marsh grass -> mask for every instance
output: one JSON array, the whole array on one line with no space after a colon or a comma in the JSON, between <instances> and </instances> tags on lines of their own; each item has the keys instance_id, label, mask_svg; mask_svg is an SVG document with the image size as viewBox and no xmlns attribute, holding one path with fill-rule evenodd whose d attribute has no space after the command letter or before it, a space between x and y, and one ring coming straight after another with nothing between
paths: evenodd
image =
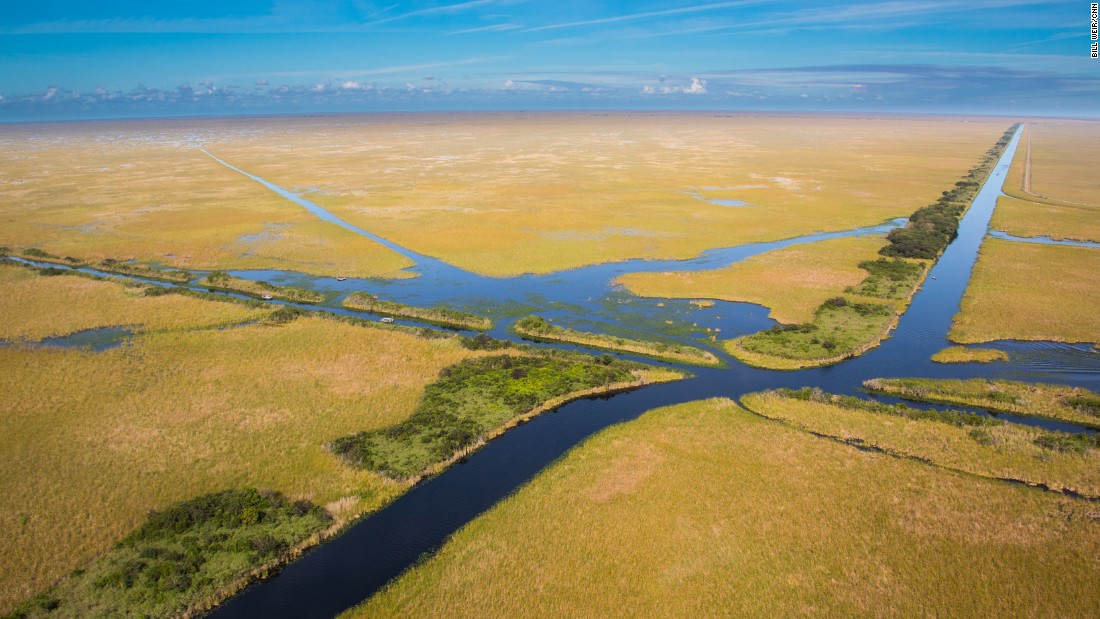
<instances>
[{"instance_id":1,"label":"marsh grass","mask_svg":"<svg viewBox=\"0 0 1100 619\"><path fill-rule=\"evenodd\" d=\"M1053 206L1087 206L1100 207L1100 182L1096 177L1092 163L1100 157L1100 122L1086 120L1045 119L1028 121L1024 138L1013 162L1005 193L1017 198ZM1030 144L1030 194L1024 189L1024 170Z\"/></svg>"},{"instance_id":2,"label":"marsh grass","mask_svg":"<svg viewBox=\"0 0 1100 619\"><path fill-rule=\"evenodd\" d=\"M890 305L853 300L840 296L830 297L815 310L813 320L798 324L779 324L771 329L724 342L725 349L737 359L749 365L772 369L788 370L832 364L860 354L877 345L896 324L929 268L928 264L898 259L935 260L956 235L959 221L1019 126L1014 124L980 159L979 163L930 205L919 208L911 214L905 228L895 229L887 236L888 243L877 252L894 260L865 260L857 265L869 274L856 286L847 286L846 292L892 300ZM654 280L666 284L673 274L659 274L656 280L651 276L633 281L635 286L653 286ZM630 285L631 280L625 277L623 285ZM692 296L703 296L691 288Z\"/></svg>"},{"instance_id":3,"label":"marsh grass","mask_svg":"<svg viewBox=\"0 0 1100 619\"><path fill-rule=\"evenodd\" d=\"M92 263L111 257L183 268L208 269L288 269L320 275L409 277L400 270L411 265L407 259L364 237L317 218L305 210L203 155L192 144L206 132L226 135L224 124L199 121L192 123L138 121L3 128L0 135L0 212L6 225L0 228L0 243L17 251L33 247L57 257L73 256L82 262Z\"/></svg>"},{"instance_id":4,"label":"marsh grass","mask_svg":"<svg viewBox=\"0 0 1100 619\"><path fill-rule=\"evenodd\" d=\"M266 314L266 310L230 302L210 302L182 294L149 295L150 287L124 285L118 282L99 280L66 272L47 277L42 271L6 262L0 262L0 339L34 341L99 327L136 325L145 330L161 330L218 327L258 320Z\"/></svg>"},{"instance_id":5,"label":"marsh grass","mask_svg":"<svg viewBox=\"0 0 1100 619\"><path fill-rule=\"evenodd\" d=\"M255 281L232 276L222 271L213 271L197 284L213 290L219 290L242 293L257 298L269 297L292 302L314 304L324 301L324 295L316 291L286 286L279 286L262 281Z\"/></svg>"},{"instance_id":6,"label":"marsh grass","mask_svg":"<svg viewBox=\"0 0 1100 619\"><path fill-rule=\"evenodd\" d=\"M792 369L832 363L860 354L880 341L896 322L897 313L893 305L874 303L849 302L845 297L835 297L825 302L818 310L813 322L800 325L777 325L771 329L724 342L731 355L748 364L775 369Z\"/></svg>"},{"instance_id":7,"label":"marsh grass","mask_svg":"<svg viewBox=\"0 0 1100 619\"><path fill-rule=\"evenodd\" d=\"M952 346L938 351L931 357L932 361L939 363L989 363L997 361L1009 361L1008 353L1000 350L983 348L976 348L961 346Z\"/></svg>"},{"instance_id":8,"label":"marsh grass","mask_svg":"<svg viewBox=\"0 0 1100 619\"><path fill-rule=\"evenodd\" d=\"M179 330L138 334L125 346L98 353L75 350L0 347L0 408L6 412L0 420L0 491L6 499L0 507L0 532L5 540L5 559L0 562L0 613L99 556L142 522L147 512L211 492L248 486L277 489L290 499L351 506L337 515L343 521L379 507L407 487L375 474L345 466L322 447L340 436L401 423L414 411L424 389L444 367L485 353L469 349L456 337L426 339L402 330L367 328L337 320L303 316L280 325L258 324L227 330ZM175 310L173 320L209 320L207 312L243 311L239 305L168 296L116 300L114 292L108 297L120 313L148 302L209 306L205 312ZM43 286L70 280L81 286L103 286L102 282L67 277L41 278ZM67 330L74 326L71 303L64 323Z\"/></svg>"},{"instance_id":9,"label":"marsh grass","mask_svg":"<svg viewBox=\"0 0 1100 619\"><path fill-rule=\"evenodd\" d=\"M966 344L1006 339L1045 340L1068 342L1100 342L1100 285L1100 249L1034 244L986 238L983 242L958 314L954 318L949 337L954 342Z\"/></svg>"},{"instance_id":10,"label":"marsh grass","mask_svg":"<svg viewBox=\"0 0 1100 619\"><path fill-rule=\"evenodd\" d=\"M971 413L955 411L921 411L901 405L885 405L855 398L813 392L807 398L807 389L800 392L783 390L748 395L743 398L743 406L756 413L807 430L864 446L879 448L895 454L914 457L942 466L995 479L1006 478L1060 490L1066 489L1092 497L1100 497L1100 453L1088 438L1003 422Z\"/></svg>"},{"instance_id":11,"label":"marsh grass","mask_svg":"<svg viewBox=\"0 0 1100 619\"><path fill-rule=\"evenodd\" d=\"M1007 196L1003 196L998 199L991 223L992 229L1023 237L1047 236L1057 240L1069 239L1074 240L1100 242L1100 206L1066 205L1051 205Z\"/></svg>"},{"instance_id":12,"label":"marsh grass","mask_svg":"<svg viewBox=\"0 0 1100 619\"><path fill-rule=\"evenodd\" d=\"M308 197L344 219L402 245L479 273L495 276L541 273L630 258L690 258L707 249L866 226L904 215L932 201L1004 131L1004 122L937 118L867 119L833 117L685 114L546 114L461 114L302 120L292 125L256 120L249 141L224 134L211 139L207 148L230 163L289 188L310 192ZM721 206L692 198L701 190L710 198L744 200L748 208Z\"/></svg>"},{"instance_id":13,"label":"marsh grass","mask_svg":"<svg viewBox=\"0 0 1100 619\"><path fill-rule=\"evenodd\" d=\"M330 450L352 465L377 472L395 479L410 479L422 474L435 464L447 461L484 441L491 431L547 402L574 393L601 388L609 392L638 381L637 371L644 369L641 365L607 358L601 359L575 355L556 355L544 353L534 356L496 355L453 365L442 370L438 379L426 387L422 399L413 413L399 424L336 439L329 444Z\"/></svg>"},{"instance_id":14,"label":"marsh grass","mask_svg":"<svg viewBox=\"0 0 1100 619\"><path fill-rule=\"evenodd\" d=\"M203 600L216 598L222 588L245 577L257 565L277 563L283 554L332 526L332 518L325 510L306 501L291 502L278 493L246 488L201 496L149 513L146 522L115 544L110 551L62 583L38 594L11 613L14 618L57 617L178 616L195 607Z\"/></svg>"},{"instance_id":15,"label":"marsh grass","mask_svg":"<svg viewBox=\"0 0 1100 619\"><path fill-rule=\"evenodd\" d=\"M582 332L551 324L541 317L532 315L515 322L512 328L525 339L536 341L563 342L599 349L636 354L661 360L695 365L716 366L721 365L721 360L711 352L685 345L632 339L605 334Z\"/></svg>"},{"instance_id":16,"label":"marsh grass","mask_svg":"<svg viewBox=\"0 0 1100 619\"><path fill-rule=\"evenodd\" d=\"M181 284L189 283L195 277L189 271L176 269L172 270L159 268L149 265L107 258L95 265L96 269L107 272L134 276L149 279Z\"/></svg>"},{"instance_id":17,"label":"marsh grass","mask_svg":"<svg viewBox=\"0 0 1100 619\"><path fill-rule=\"evenodd\" d=\"M653 410L636 420L604 430L570 452L522 488L458 531L442 548L345 616L354 617L437 616L474 618L492 616L991 616L1033 614L1085 616L1100 604L1095 578L1100 539L1091 503L861 450L751 415L728 400L709 400Z\"/></svg>"},{"instance_id":18,"label":"marsh grass","mask_svg":"<svg viewBox=\"0 0 1100 619\"><path fill-rule=\"evenodd\" d=\"M816 310L826 300L844 292L846 287L854 286L865 280L868 274L862 263L874 261L885 240L880 235L831 239L765 252L720 269L691 272L635 273L620 276L614 281L638 296L687 299L709 298L730 301L756 303L770 308L770 318L787 325L811 321Z\"/></svg>"},{"instance_id":19,"label":"marsh grass","mask_svg":"<svg viewBox=\"0 0 1100 619\"><path fill-rule=\"evenodd\" d=\"M944 191L934 203L919 209L910 215L905 227L893 230L888 235L889 244L880 251L884 256L890 256L932 260L938 258L950 242L956 238L959 222L1019 127L1019 122L1008 129L992 148L987 151L978 164L951 188Z\"/></svg>"},{"instance_id":20,"label":"marsh grass","mask_svg":"<svg viewBox=\"0 0 1100 619\"><path fill-rule=\"evenodd\" d=\"M1030 416L1046 417L1083 425L1100 428L1100 395L1082 388L1057 385L1000 380L972 379L965 380L949 379L892 378L888 379L872 379L864 382L864 387L872 391L917 401L934 402L972 406L995 411Z\"/></svg>"},{"instance_id":21,"label":"marsh grass","mask_svg":"<svg viewBox=\"0 0 1100 619\"><path fill-rule=\"evenodd\" d=\"M347 308L375 313L380 315L414 319L420 321L452 328L484 331L492 328L493 322L488 318L465 312L444 307L423 308L392 301L384 300L364 292L356 292L344 299L343 304Z\"/></svg>"}]
</instances>

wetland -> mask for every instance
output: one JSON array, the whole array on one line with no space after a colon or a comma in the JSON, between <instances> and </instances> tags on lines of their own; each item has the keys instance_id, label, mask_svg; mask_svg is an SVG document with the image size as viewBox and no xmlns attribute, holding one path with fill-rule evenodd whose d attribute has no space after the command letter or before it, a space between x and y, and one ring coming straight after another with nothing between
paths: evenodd
<instances>
[{"instance_id":1,"label":"wetland","mask_svg":"<svg viewBox=\"0 0 1100 619\"><path fill-rule=\"evenodd\" d=\"M1086 346L994 341L987 348L1009 353L1008 360L990 364L963 363L947 366L932 362L933 354L948 347L947 334L965 290L1019 138L1015 133L998 162L990 162L988 181L957 187L971 190L956 236L928 256L877 258L874 253L907 226L903 217L919 205L909 202L907 211L864 213L850 220L858 225L802 234L793 226L785 237L707 247L693 257L666 257L682 250L665 248L665 258L632 248L609 262L561 264L562 269L517 274L507 268L485 256L467 259L469 249L457 243L433 256L439 241L413 243L414 250L390 238L393 225L367 218L349 203L333 197L350 190L337 184L323 192L284 188L270 180L297 173L287 167L269 175L271 163L256 150L241 150L231 144L205 147L222 158L203 157L248 182L293 195L298 208L338 228L397 256L405 265L390 277L364 277L349 265L302 268L230 269L220 274L216 260L206 265L181 264L196 280L156 280L142 268L96 269L95 253L82 254L79 264L44 262L33 269L34 257L22 253L22 266L5 265L0 271L8 279L1 282L21 294L14 308L76 292L67 288L96 288L96 304L118 303L117 296L139 308L143 303L188 304L192 302L219 309L225 317L198 316L158 327L153 315L117 316L106 305L98 317L78 320L60 315L38 326L35 320L7 318L3 337L32 340L94 328L138 325L136 338L106 351L64 351L46 359L27 347L0 348L0 353L12 355L5 367L35 364L38 380L62 370L48 364L61 361L70 376L83 376L81 368L108 362L117 366L121 376L133 376L138 366L126 366L134 356L148 357L155 345L164 362L148 379L164 390L181 390L192 403L196 389L205 396L202 405L195 408L186 435L167 436L163 424L148 424L137 409L124 419L173 445L185 445L211 431L209 411L228 408L248 415L230 422L239 428L264 428L274 445L239 450L232 442L219 442L220 454L194 459L183 450L175 463L158 465L163 473L152 503L132 486L119 491L134 496L126 510L102 517L109 525L80 553L33 562L75 566L105 552L105 547L139 525L141 504L164 510L187 499L224 489L224 485L273 488L294 499L307 499L333 517L342 535L310 551L271 578L245 590L213 611L213 616L330 616L359 604L412 566L412 570L354 613L431 612L432 604L462 603L472 614L487 582L490 590L506 585L503 580L485 581L500 571L476 571L474 582L444 587L434 570L450 570L455 551L470 557L466 544L482 544L479 531L507 531L507 510L554 479L562 463L540 472L567 453L565 464L619 440L646 427L661 433L673 428L678 438L701 444L700 455L744 449L747 438L723 445L707 427L732 423L736 435L748 430L775 434L775 440L793 440L827 454L827 461L859 459L859 479L872 478L885 485L892 476L953 488L944 498L954 510L966 496L987 496L1019 522L1045 514L1052 504L1039 490L1009 487L1002 477L1052 489L1061 488L1096 497L1094 481L1083 474L1096 467L1071 458L1096 458L1091 439L1044 439L1052 430L1025 416L1004 416L998 425L938 423L934 418L952 418L949 413L932 413L905 421L922 432L930 427L927 444L935 444L937 433L956 432L975 460L960 463L958 453L928 453L905 442L912 432L902 431L902 439L883 433L884 416L871 410L856 411L867 415L858 431L822 427L808 421L760 411L763 396L773 401L779 396L758 394L769 389L817 387L828 393L894 406L889 396L868 394L862 385L868 379L914 377L1026 381L1062 385L1074 390L1086 409L1100 380L1100 363ZM772 332L799 335L768 318L769 308L733 300L746 298L738 293L704 294L696 290L653 297L636 296L618 283L640 277L665 277L670 273L719 273L765 257L809 250L809 261L795 255L808 268L843 274L788 311L811 312L814 320L845 324L839 313L853 312L862 319L876 318L865 335L888 336L875 348L861 347L864 335L844 343L845 361L834 366L782 371L753 367L727 355L722 340ZM297 377L307 382L281 387L266 383L245 402L225 404L219 390L206 391L203 382L162 378L182 376L169 368L183 362L205 380L228 372L238 378L224 385L254 383L234 370L272 372L280 378ZM1043 537L1051 552L1033 560L1012 563L1010 583L1041 572L1049 562L1085 566L1083 555L1071 548L1074 535L1084 535L1083 553L1096 538L1095 526L1085 520L1064 538ZM646 470L646 462L667 460L671 453L627 447L606 453L623 472L613 475L617 480L586 493L599 506L643 483L629 480L632 467ZM952 469L946 477L921 468L930 465L914 462L887 465L842 443L855 438L892 453L912 456ZM779 456L764 440L750 458L739 460L736 466L755 471L768 462L801 470L812 460L793 462ZM890 596L879 606L861 590L832 610L911 609L903 598ZM723 367L681 367L687 359L644 348L624 346L631 341L645 343L659 351L695 351L721 363ZM616 512L601 515L597 508L590 523L593 530L634 540L655 533L652 529L613 532L607 525ZM957 591L962 606L986 610L996 607L1003 589L970 596ZM701 540L687 535L653 549L669 555L685 556ZM591 245L602 245L596 236L552 236L558 251L584 261L587 254L563 249L586 237ZM948 527L943 520L945 506L922 494L929 527ZM770 207L765 193L747 200L753 208L733 208L720 202L710 206L727 212L758 212ZM229 475L199 475L201 462L233 462L239 470ZM989 565L1005 566L995 558L1012 546L979 536L987 546ZM1085 418L1061 415L1062 428L1089 437ZM518 596L515 611L547 610L544 598ZM1083 605L1089 603L1096 593L1085 580L1069 578ZM562 591L558 610L569 612L571 599L603 600L578 591ZM891 569L915 575L928 566L922 558L911 563L890 562ZM1020 452L993 464L981 459L1004 446L1019 446ZM664 484L707 476L685 464ZM283 548L293 547L320 529L311 523L300 536L279 542ZM554 503L562 513L577 514L587 509L559 497ZM972 399L959 403L973 409L1001 411L988 400ZM516 337L525 322L539 344L529 348ZM902 546L912 543L912 531L900 531L886 543ZM305 421L312 410L323 410L339 423ZM382 328L370 311L396 317L395 329ZM227 356L217 341L229 339L241 348L236 356ZM159 439L129 446L151 457ZM28 418L57 405L23 404ZM262 304L234 293L256 294L262 288L272 296ZM647 238L617 223L616 238ZM660 596L661 586L639 575L650 595ZM961 557L962 547L952 542L937 551ZM780 571L784 567L759 556L753 564ZM693 433L678 419L694 418L703 429ZM814 252L830 243L860 250ZM804 595L821 596L821 584L811 580ZM39 584L60 575L55 567L37 576ZM841 439L841 444L825 446L814 433ZM989 145L1004 128L1003 123L994 131L983 129ZM566 403L569 394L600 395L600 399L581 399ZM246 282L232 286L209 286L212 276L219 281ZM725 572L703 570L701 584ZM321 381L293 397L289 394L311 380ZM621 384L638 388L645 382L648 386L614 396ZM282 451L298 456L300 464L284 463ZM315 356L318 341L326 362L304 361ZM962 156L954 160L956 176L974 160L961 164ZM288 441L287 432L309 437L306 442ZM433 312L454 312L442 316L463 321L433 320ZM661 506L648 503L639 513L657 513ZM661 557L633 557L639 567ZM153 287L185 294L147 294ZM1066 494L1069 510L1085 509ZM212 289L213 299L187 296ZM956 475L960 473L989 477L981 482ZM640 418L637 422L602 432L608 426ZM851 546L853 539L836 538L837 547ZM678 404L676 408L645 414L649 409ZM488 274L468 270L463 264L476 264ZM52 245L39 243L56 255L66 255ZM552 565L554 570L569 569L567 560ZM932 588L919 600L933 604ZM976 158L984 149L969 147L966 152ZM815 344L827 353L840 344L826 349L820 336ZM696 182L690 186L718 187L717 183ZM8 572L9 586L17 580L15 570ZM43 276L49 268L66 276ZM763 499L740 497L753 506ZM377 233L359 228L366 220ZM522 487L519 495L493 506ZM666 362L654 370L653 357ZM525 532L514 539L537 539ZM395 373L405 378L390 386ZM945 190L945 204L956 200ZM394 233L401 243L412 237ZM1023 506L1043 504L1038 512ZM452 328L439 332L431 323ZM21 388L29 399L36 390ZM38 290L47 283L58 290ZM500 601L499 597L486 594L483 599ZM945 173L935 179L945 181L952 177ZM369 298L355 293L371 289ZM974 429L988 433L975 439ZM23 247L22 243L8 241L13 248ZM838 493L857 501L858 495ZM652 372L644 380L637 372ZM279 501L263 507L275 510ZM423 558L443 548L435 558ZM812 402L826 408L834 403ZM30 380L21 374L11 380ZM865 565L870 572L882 566ZM481 336L470 329L486 329ZM970 419L964 410L957 418ZM1041 590L1047 580L1033 585ZM525 558L537 561L537 552ZM552 410L554 414L528 415ZM8 601L21 597L8 593ZM736 199L724 195L714 200Z\"/></svg>"}]
</instances>

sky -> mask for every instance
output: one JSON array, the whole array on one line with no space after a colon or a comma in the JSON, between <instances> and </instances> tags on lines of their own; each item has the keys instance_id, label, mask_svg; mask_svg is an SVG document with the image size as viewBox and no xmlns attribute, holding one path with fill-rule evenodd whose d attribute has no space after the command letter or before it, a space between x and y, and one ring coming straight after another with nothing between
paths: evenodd
<instances>
[{"instance_id":1,"label":"sky","mask_svg":"<svg viewBox=\"0 0 1100 619\"><path fill-rule=\"evenodd\" d=\"M9 0L0 4L0 122L58 119L241 114L447 110L617 109L834 111L1081 116L1100 116L1100 61L1090 57L1090 3L1071 0L893 0L884 2L732 0L728 1L456 0L410 2L343 0L141 0Z\"/></svg>"}]
</instances>

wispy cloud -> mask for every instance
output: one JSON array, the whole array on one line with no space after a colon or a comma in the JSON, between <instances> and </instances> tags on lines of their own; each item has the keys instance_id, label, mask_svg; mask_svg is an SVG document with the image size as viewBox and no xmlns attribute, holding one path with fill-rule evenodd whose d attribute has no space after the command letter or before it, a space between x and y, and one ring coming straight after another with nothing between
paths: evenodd
<instances>
[{"instance_id":1,"label":"wispy cloud","mask_svg":"<svg viewBox=\"0 0 1100 619\"><path fill-rule=\"evenodd\" d=\"M408 74L418 74L425 70L459 66L466 66L480 64L486 64L507 59L507 56L485 56L451 60L412 64L394 65L382 67L331 69L320 69L312 71L272 72L266 74L277 77L316 77L349 78L381 75ZM223 79L239 76L229 75L218 76Z\"/></svg>"},{"instance_id":2,"label":"wispy cloud","mask_svg":"<svg viewBox=\"0 0 1100 619\"><path fill-rule=\"evenodd\" d=\"M367 22L362 25L367 27L389 23L410 18L435 15L456 13L487 5L498 4L502 0L467 0L469 1L448 5L420 9L403 13L382 19Z\"/></svg>"},{"instance_id":3,"label":"wispy cloud","mask_svg":"<svg viewBox=\"0 0 1100 619\"><path fill-rule=\"evenodd\" d=\"M552 24L529 28L525 31L530 32L616 23L676 15L695 13L762 4L768 0L739 0L737 1L719 2L699 5L641 12L615 16Z\"/></svg>"},{"instance_id":4,"label":"wispy cloud","mask_svg":"<svg viewBox=\"0 0 1100 619\"><path fill-rule=\"evenodd\" d=\"M502 23L492 25L467 29L449 32L445 35L457 35L490 32L501 32L515 30L523 28L524 26L520 24L510 23Z\"/></svg>"}]
</instances>

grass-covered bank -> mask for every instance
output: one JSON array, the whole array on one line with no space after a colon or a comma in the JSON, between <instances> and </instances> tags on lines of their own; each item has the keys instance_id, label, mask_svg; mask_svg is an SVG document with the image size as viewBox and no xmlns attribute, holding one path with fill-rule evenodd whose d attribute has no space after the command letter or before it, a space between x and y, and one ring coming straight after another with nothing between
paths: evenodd
<instances>
[{"instance_id":1,"label":"grass-covered bank","mask_svg":"<svg viewBox=\"0 0 1100 619\"><path fill-rule=\"evenodd\" d=\"M1100 395L1083 388L1002 380L970 379L966 380L910 378L892 378L888 379L872 379L864 382L864 387L873 392L882 393L910 400L978 407L994 411L1028 416L1045 417L1093 427L1100 428Z\"/></svg>"},{"instance_id":2,"label":"grass-covered bank","mask_svg":"<svg viewBox=\"0 0 1100 619\"><path fill-rule=\"evenodd\" d=\"M980 162L949 190L943 192L940 198L933 204L920 208L911 215L906 226L892 231L888 235L889 244L880 251L885 256L930 259L936 259L956 236L959 222L1008 145L1019 127L1019 122L1008 129L996 143L983 157Z\"/></svg>"},{"instance_id":3,"label":"grass-covered bank","mask_svg":"<svg viewBox=\"0 0 1100 619\"><path fill-rule=\"evenodd\" d=\"M202 293L163 294L171 289L99 278L71 271L53 268L38 268L8 261L0 261L0 340L15 341L19 340L34 341L102 327L139 325L141 330L150 331L220 327L263 319L269 310L233 300L213 302L200 298Z\"/></svg>"},{"instance_id":4,"label":"grass-covered bank","mask_svg":"<svg viewBox=\"0 0 1100 619\"><path fill-rule=\"evenodd\" d=\"M603 357L598 359L583 355L554 352L531 356L501 355L480 358L444 368L436 381L425 389L423 397L412 415L399 424L336 439L329 444L330 449L350 464L396 479L413 479L438 470L441 466L483 444L495 432L519 418L531 415L575 397L611 393L662 380L671 380L682 376L676 372L656 370L640 364Z\"/></svg>"},{"instance_id":5,"label":"grass-covered bank","mask_svg":"<svg viewBox=\"0 0 1100 619\"><path fill-rule=\"evenodd\" d=\"M637 296L685 299L712 299L759 304L769 308L769 317L780 323L795 324L812 320L815 310L826 300L844 292L846 287L857 285L868 276L861 263L875 260L884 242L884 236L856 236L829 239L795 245L758 254L718 269L694 271L650 273L646 272L623 274L614 281Z\"/></svg>"},{"instance_id":6,"label":"grass-covered bank","mask_svg":"<svg viewBox=\"0 0 1100 619\"><path fill-rule=\"evenodd\" d=\"M324 295L316 291L286 286L279 286L262 281L256 281L235 277L223 271L212 271L206 277L199 281L198 285L214 290L219 290L239 293L262 299L276 299L293 302L312 304L319 303L324 300Z\"/></svg>"},{"instance_id":7,"label":"grass-covered bank","mask_svg":"<svg viewBox=\"0 0 1100 619\"><path fill-rule=\"evenodd\" d=\"M579 445L521 489L458 531L437 554L423 561L349 613L348 617L439 616L457 617L524 616L916 616L1091 615L1100 603L1095 577L1100 538L1091 503L857 449L754 416L728 400L709 400L653 410L633 421L608 428Z\"/></svg>"},{"instance_id":8,"label":"grass-covered bank","mask_svg":"<svg viewBox=\"0 0 1100 619\"><path fill-rule=\"evenodd\" d=\"M834 297L822 305L816 313L813 322L800 325L777 325L769 330L756 333L725 342L726 350L737 359L749 365L771 369L790 370L831 364L861 354L881 341L896 322L898 315L893 306L879 303L850 302L844 297Z\"/></svg>"},{"instance_id":9,"label":"grass-covered bank","mask_svg":"<svg viewBox=\"0 0 1100 619\"><path fill-rule=\"evenodd\" d=\"M810 323L791 325L777 325L771 329L725 342L726 349L732 356L749 365L771 369L789 370L827 365L861 354L878 345L897 323L930 268L929 260L935 260L956 236L959 222L1009 142L1017 126L1013 125L953 189L944 191L936 203L918 210L911 215L906 227L894 230L887 236L889 243L878 252L891 258L864 262L859 265L869 273L863 282L846 290L849 295L859 295L853 299L840 296L831 298L819 307ZM865 302L861 297L877 297L890 302ZM915 259L921 262L911 262L902 259Z\"/></svg>"},{"instance_id":10,"label":"grass-covered bank","mask_svg":"<svg viewBox=\"0 0 1100 619\"><path fill-rule=\"evenodd\" d=\"M630 353L676 363L706 366L721 366L721 360L711 352L688 345L631 339L596 333L582 332L554 325L539 316L530 315L512 324L514 331L526 340L569 343L596 349Z\"/></svg>"},{"instance_id":11,"label":"grass-covered bank","mask_svg":"<svg viewBox=\"0 0 1100 619\"><path fill-rule=\"evenodd\" d=\"M94 269L107 272L179 284L189 283L195 276L188 271L179 269L163 269L140 263L110 259L105 259L94 265Z\"/></svg>"},{"instance_id":12,"label":"grass-covered bank","mask_svg":"<svg viewBox=\"0 0 1100 619\"><path fill-rule=\"evenodd\" d=\"M350 294L342 303L346 308L388 316L411 319L452 328L472 330L487 330L492 328L493 322L488 318L444 307L424 308L381 299L373 295L361 292Z\"/></svg>"},{"instance_id":13,"label":"grass-covered bank","mask_svg":"<svg viewBox=\"0 0 1100 619\"><path fill-rule=\"evenodd\" d=\"M1005 422L989 417L957 410L919 410L901 404L889 405L849 396L837 396L806 388L798 391L784 389L747 395L741 403L753 412L795 427L863 447L877 448L891 454L916 458L937 465L993 479L1009 479L1059 490L1066 490L1097 499L1100 495L1100 437L1049 431Z\"/></svg>"},{"instance_id":14,"label":"grass-covered bank","mask_svg":"<svg viewBox=\"0 0 1100 619\"><path fill-rule=\"evenodd\" d=\"M292 558L302 545L331 527L334 520L327 511L305 500L291 501L278 493L247 488L200 496L148 514L146 522L117 542L109 552L71 574L69 578L26 601L11 614L12 618L61 617L177 616L210 608L232 591L241 588L252 579Z\"/></svg>"}]
</instances>

